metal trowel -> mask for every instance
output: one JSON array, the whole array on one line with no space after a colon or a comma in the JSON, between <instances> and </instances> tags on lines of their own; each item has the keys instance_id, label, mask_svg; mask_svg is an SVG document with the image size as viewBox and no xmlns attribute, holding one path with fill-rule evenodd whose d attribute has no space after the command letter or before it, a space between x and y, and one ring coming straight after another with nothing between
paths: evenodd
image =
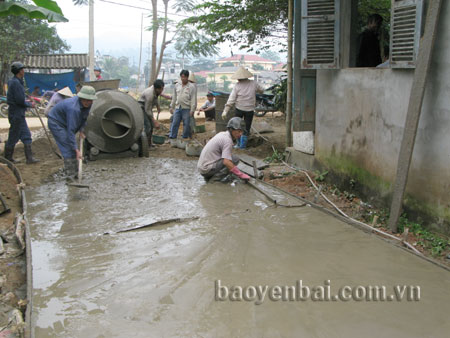
<instances>
[{"instance_id":1,"label":"metal trowel","mask_svg":"<svg viewBox=\"0 0 450 338\"><path fill-rule=\"evenodd\" d=\"M89 185L83 184L82 183L82 173L83 155L83 139L84 138L80 137L80 149L81 157L78 161L78 182L69 183L68 185L80 188L88 188L89 190Z\"/></svg>"}]
</instances>

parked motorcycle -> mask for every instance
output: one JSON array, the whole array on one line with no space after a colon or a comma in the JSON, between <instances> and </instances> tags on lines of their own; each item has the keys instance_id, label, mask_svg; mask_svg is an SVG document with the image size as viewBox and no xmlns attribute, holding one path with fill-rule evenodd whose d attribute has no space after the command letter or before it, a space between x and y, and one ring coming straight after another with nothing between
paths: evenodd
<instances>
[{"instance_id":1,"label":"parked motorcycle","mask_svg":"<svg viewBox=\"0 0 450 338\"><path fill-rule=\"evenodd\" d=\"M255 114L257 117L261 117L265 115L268 112L273 112L278 110L275 106L274 101L274 94L268 94L264 93L260 94L256 93L256 99ZM267 90L269 91L274 88L271 87Z\"/></svg>"},{"instance_id":2,"label":"parked motorcycle","mask_svg":"<svg viewBox=\"0 0 450 338\"><path fill-rule=\"evenodd\" d=\"M8 109L7 98L4 96L0 96L0 116L5 118L8 117Z\"/></svg>"}]
</instances>

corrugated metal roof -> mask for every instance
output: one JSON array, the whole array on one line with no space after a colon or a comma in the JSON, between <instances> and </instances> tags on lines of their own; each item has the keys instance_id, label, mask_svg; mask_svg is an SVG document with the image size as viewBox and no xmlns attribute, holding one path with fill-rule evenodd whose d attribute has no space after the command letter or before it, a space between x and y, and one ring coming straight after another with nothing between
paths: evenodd
<instances>
[{"instance_id":1,"label":"corrugated metal roof","mask_svg":"<svg viewBox=\"0 0 450 338\"><path fill-rule=\"evenodd\" d=\"M47 55L28 55L24 57L23 62L25 68L32 69L69 69L84 68L88 67L89 63L88 54L49 54Z\"/></svg>"}]
</instances>

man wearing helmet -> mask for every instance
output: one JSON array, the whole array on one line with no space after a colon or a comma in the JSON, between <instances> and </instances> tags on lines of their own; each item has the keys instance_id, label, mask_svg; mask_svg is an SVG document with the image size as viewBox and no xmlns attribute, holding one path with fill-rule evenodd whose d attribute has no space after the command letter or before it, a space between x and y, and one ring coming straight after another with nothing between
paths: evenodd
<instances>
[{"instance_id":1,"label":"man wearing helmet","mask_svg":"<svg viewBox=\"0 0 450 338\"><path fill-rule=\"evenodd\" d=\"M250 177L239 170L237 166L239 159L236 155L232 155L233 141L239 139L243 132L241 124L243 120L239 117L233 117L228 121L227 130L216 134L206 145L202 151L198 162L197 167L202 176L207 180L209 180L214 177L219 179L231 173L244 180L248 180Z\"/></svg>"},{"instance_id":2,"label":"man wearing helmet","mask_svg":"<svg viewBox=\"0 0 450 338\"><path fill-rule=\"evenodd\" d=\"M24 75L24 65L18 61L11 64L11 72L15 75L8 83L7 102L9 106L8 118L10 125L8 139L5 145L4 157L14 163L13 156L15 146L20 139L24 145L24 149L26 158L26 163L30 164L38 162L34 157L31 149L32 137L25 118L25 112L27 108L34 107L34 103L30 103L25 100Z\"/></svg>"},{"instance_id":3,"label":"man wearing helmet","mask_svg":"<svg viewBox=\"0 0 450 338\"><path fill-rule=\"evenodd\" d=\"M94 69L94 73L96 78L95 79L96 81L100 80L104 80L103 79L101 75L101 68L97 66L95 66Z\"/></svg>"}]
</instances>

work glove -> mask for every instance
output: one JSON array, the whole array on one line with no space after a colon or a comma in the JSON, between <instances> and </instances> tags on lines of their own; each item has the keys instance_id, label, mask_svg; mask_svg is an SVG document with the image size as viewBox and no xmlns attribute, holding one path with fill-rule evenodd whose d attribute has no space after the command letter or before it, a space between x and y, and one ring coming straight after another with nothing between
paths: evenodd
<instances>
[{"instance_id":1,"label":"work glove","mask_svg":"<svg viewBox=\"0 0 450 338\"><path fill-rule=\"evenodd\" d=\"M240 178L244 180L249 180L250 178L251 177L246 174L240 171L237 166L234 166L231 171L234 174Z\"/></svg>"},{"instance_id":2,"label":"work glove","mask_svg":"<svg viewBox=\"0 0 450 338\"><path fill-rule=\"evenodd\" d=\"M225 108L221 116L222 116L222 119L226 119L228 114L228 110Z\"/></svg>"}]
</instances>

